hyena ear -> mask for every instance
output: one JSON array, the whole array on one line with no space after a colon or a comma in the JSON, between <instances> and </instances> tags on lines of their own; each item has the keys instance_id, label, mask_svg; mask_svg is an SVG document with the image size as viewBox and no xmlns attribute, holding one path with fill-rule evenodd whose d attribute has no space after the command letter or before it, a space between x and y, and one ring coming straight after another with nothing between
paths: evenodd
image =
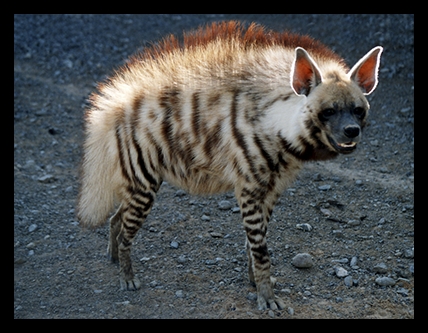
<instances>
[{"instance_id":1,"label":"hyena ear","mask_svg":"<svg viewBox=\"0 0 428 333\"><path fill-rule=\"evenodd\" d=\"M348 76L359 85L365 95L368 95L373 92L376 87L378 83L378 70L380 62L380 57L383 50L382 46L377 46L371 50L362 58L355 64L353 68L349 71Z\"/></svg>"},{"instance_id":2,"label":"hyena ear","mask_svg":"<svg viewBox=\"0 0 428 333\"><path fill-rule=\"evenodd\" d=\"M295 58L291 68L291 86L294 91L297 95L303 95L307 96L313 88L322 82L322 77L319 69L317 65L307 52L306 50L298 46L295 50Z\"/></svg>"}]
</instances>

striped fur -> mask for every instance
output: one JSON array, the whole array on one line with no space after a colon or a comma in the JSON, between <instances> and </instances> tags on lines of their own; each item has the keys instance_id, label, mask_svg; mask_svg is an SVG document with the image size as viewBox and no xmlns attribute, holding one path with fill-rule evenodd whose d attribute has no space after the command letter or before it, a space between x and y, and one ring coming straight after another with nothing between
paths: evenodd
<instances>
[{"instance_id":1,"label":"striped fur","mask_svg":"<svg viewBox=\"0 0 428 333\"><path fill-rule=\"evenodd\" d=\"M173 35L140 54L135 55L91 96L91 105L86 114L86 132L78 209L78 216L83 226L94 227L102 225L116 202L121 205L110 220L109 253L113 261L120 260L121 288L133 290L141 286L133 273L130 254L132 240L150 211L161 183L165 180L193 194L208 194L234 190L239 204L247 237L246 243L249 260L249 278L257 284L259 308L283 308L285 303L273 294L270 276L270 263L266 240L267 224L278 196L293 180L305 161L328 159L353 150L360 139L360 130L364 125L369 105L365 96L375 89L381 48L374 48L350 70L338 56L325 46L309 37L269 31L253 23L247 28L236 22L223 22L202 28L184 35L182 44Z\"/></svg>"}]
</instances>

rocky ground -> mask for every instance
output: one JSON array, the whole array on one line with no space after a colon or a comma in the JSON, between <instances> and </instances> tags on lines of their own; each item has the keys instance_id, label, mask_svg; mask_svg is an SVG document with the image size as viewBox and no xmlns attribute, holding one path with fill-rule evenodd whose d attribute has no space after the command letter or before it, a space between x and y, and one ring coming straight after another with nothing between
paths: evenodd
<instances>
[{"instance_id":1,"label":"rocky ground","mask_svg":"<svg viewBox=\"0 0 428 333\"><path fill-rule=\"evenodd\" d=\"M118 15L104 16L77 15L16 15L14 21L14 318L414 318L414 15ZM207 22L228 19L256 21L274 29L287 29L312 35L333 48L351 65L376 44L384 47L378 89L370 97L372 110L362 143L354 154L328 162L308 164L292 187L285 191L274 211L268 234L273 276L277 277L276 293L286 301L287 307L282 311L258 311L256 307L256 290L248 282L243 230L236 201L232 194L196 198L167 184L162 185L156 205L136 239L133 249L134 267L142 283L141 291L120 292L117 267L106 260L108 226L92 231L81 231L74 213L78 184L78 168L82 150L83 112L85 101L97 81L102 80L136 50L168 33L177 33ZM298 268L294 262L306 252L310 268Z\"/></svg>"}]
</instances>

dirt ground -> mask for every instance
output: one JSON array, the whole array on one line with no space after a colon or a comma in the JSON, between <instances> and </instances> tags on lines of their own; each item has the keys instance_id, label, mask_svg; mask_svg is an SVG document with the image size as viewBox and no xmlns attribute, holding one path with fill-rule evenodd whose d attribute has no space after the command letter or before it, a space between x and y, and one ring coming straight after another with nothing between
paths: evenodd
<instances>
[{"instance_id":1,"label":"dirt ground","mask_svg":"<svg viewBox=\"0 0 428 333\"><path fill-rule=\"evenodd\" d=\"M414 318L414 15L16 15L14 19L14 318ZM287 304L283 311L257 311L255 290L248 280L243 228L233 193L206 197L192 196L167 184L162 185L157 202L134 242L132 258L143 288L134 292L120 291L117 266L107 261L108 226L92 231L82 231L75 216L79 164L82 152L83 112L87 98L97 82L113 72L130 54L169 33L177 34L208 22L230 19L255 21L275 30L288 29L318 38L345 58L351 66L373 46L384 46L378 89L370 96L371 112L362 142L355 153L331 161L308 164L292 187L285 191L278 202L269 225L268 242L272 260L272 275L278 279L275 291ZM291 263L293 256L305 252L312 255L315 264L309 269L295 268ZM337 277L340 266L350 277ZM228 201L229 209L221 209L220 201ZM386 276L391 285L380 285ZM295 226L308 223L312 228Z\"/></svg>"}]
</instances>

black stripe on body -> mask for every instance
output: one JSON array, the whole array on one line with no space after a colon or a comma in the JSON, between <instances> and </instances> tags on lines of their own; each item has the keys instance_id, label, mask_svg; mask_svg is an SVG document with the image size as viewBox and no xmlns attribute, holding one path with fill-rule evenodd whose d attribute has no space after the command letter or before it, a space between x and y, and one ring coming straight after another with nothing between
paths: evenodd
<instances>
[{"instance_id":1,"label":"black stripe on body","mask_svg":"<svg viewBox=\"0 0 428 333\"><path fill-rule=\"evenodd\" d=\"M119 160L122 174L129 184L132 184L131 176L128 173L125 161L125 158L124 153L125 149L121 136L120 125L116 125L116 135L117 147L119 156Z\"/></svg>"}]
</instances>

